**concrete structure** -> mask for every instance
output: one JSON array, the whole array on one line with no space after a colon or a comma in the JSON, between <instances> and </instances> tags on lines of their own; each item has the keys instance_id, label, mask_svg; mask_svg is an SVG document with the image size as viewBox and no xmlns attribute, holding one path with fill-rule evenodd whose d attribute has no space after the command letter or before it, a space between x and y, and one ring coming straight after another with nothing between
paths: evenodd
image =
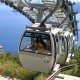
<instances>
[{"instance_id":1,"label":"concrete structure","mask_svg":"<svg viewBox=\"0 0 80 80\"><path fill-rule=\"evenodd\" d=\"M1 45L0 47L0 53L4 52L3 51L3 47Z\"/></svg>"},{"instance_id":2,"label":"concrete structure","mask_svg":"<svg viewBox=\"0 0 80 80\"><path fill-rule=\"evenodd\" d=\"M11 78L2 76L1 74L0 76L0 80L18 80L20 79Z\"/></svg>"},{"instance_id":3,"label":"concrete structure","mask_svg":"<svg viewBox=\"0 0 80 80\"><path fill-rule=\"evenodd\" d=\"M80 78L79 77L71 76L71 75L59 74L57 79L56 77L55 80L80 80Z\"/></svg>"}]
</instances>

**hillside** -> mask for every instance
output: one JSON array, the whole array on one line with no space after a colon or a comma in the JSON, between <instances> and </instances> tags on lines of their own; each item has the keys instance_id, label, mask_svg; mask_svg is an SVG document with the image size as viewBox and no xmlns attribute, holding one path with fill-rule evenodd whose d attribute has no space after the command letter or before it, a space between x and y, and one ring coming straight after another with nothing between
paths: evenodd
<instances>
[{"instance_id":1,"label":"hillside","mask_svg":"<svg viewBox=\"0 0 80 80\"><path fill-rule=\"evenodd\" d=\"M7 78L7 76L11 78L15 78L23 80L33 80L35 76L36 77L39 73L38 72L34 72L30 70L24 69L21 65L19 61L18 55L14 55L10 53L4 53L0 54L0 75L6 76Z\"/></svg>"},{"instance_id":2,"label":"hillside","mask_svg":"<svg viewBox=\"0 0 80 80\"><path fill-rule=\"evenodd\" d=\"M22 80L42 80L40 79L45 80L47 79L47 77L51 74L39 73L41 72L36 72L26 69L24 69L20 63L18 55L14 55L10 53L4 53L0 54L0 75L6 76L7 78L7 76L11 78L16 78ZM76 76L80 76L80 65L79 66L75 66L73 69L63 72L65 74ZM71 62L67 65L74 64L78 64L76 63L80 64L80 47L79 48L77 51L77 54L75 51L75 56L73 60L71 60Z\"/></svg>"}]
</instances>

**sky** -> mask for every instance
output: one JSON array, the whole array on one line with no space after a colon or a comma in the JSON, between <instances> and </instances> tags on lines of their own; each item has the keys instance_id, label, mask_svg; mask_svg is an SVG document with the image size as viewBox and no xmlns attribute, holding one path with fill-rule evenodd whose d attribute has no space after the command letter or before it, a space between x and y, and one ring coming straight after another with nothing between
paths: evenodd
<instances>
[{"instance_id":1,"label":"sky","mask_svg":"<svg viewBox=\"0 0 80 80\"><path fill-rule=\"evenodd\" d=\"M68 1L76 2L80 2L80 0L70 0ZM37 2L41 2L41 0L32 0L34 3L34 1ZM14 1L18 1L16 0L11 0ZM21 0L23 1L25 0Z\"/></svg>"},{"instance_id":2,"label":"sky","mask_svg":"<svg viewBox=\"0 0 80 80\"><path fill-rule=\"evenodd\" d=\"M76 2L80 2L80 0L70 0L68 1Z\"/></svg>"}]
</instances>

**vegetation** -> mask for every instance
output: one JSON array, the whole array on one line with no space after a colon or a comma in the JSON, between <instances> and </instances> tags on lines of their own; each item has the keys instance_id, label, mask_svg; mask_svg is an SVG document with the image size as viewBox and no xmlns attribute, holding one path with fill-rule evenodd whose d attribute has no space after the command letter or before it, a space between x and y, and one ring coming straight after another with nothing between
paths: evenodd
<instances>
[{"instance_id":1,"label":"vegetation","mask_svg":"<svg viewBox=\"0 0 80 80\"><path fill-rule=\"evenodd\" d=\"M38 72L34 72L23 68L20 63L19 60L18 56L10 54L10 53L5 54L5 53L1 54L0 55L0 75L8 76L12 78L15 78L23 80L34 80L34 79L39 73Z\"/></svg>"},{"instance_id":2,"label":"vegetation","mask_svg":"<svg viewBox=\"0 0 80 80\"><path fill-rule=\"evenodd\" d=\"M62 73L66 74L76 76L80 77L80 47L75 51L74 55L74 59L71 60L69 64L79 64L77 65L72 69L64 72Z\"/></svg>"},{"instance_id":3,"label":"vegetation","mask_svg":"<svg viewBox=\"0 0 80 80\"><path fill-rule=\"evenodd\" d=\"M36 72L29 70L23 68L20 63L18 55L13 55L10 53L4 53L0 54L0 75L8 76L12 78L16 78L22 80L46 80L49 75L49 74L42 73ZM71 61L69 64L79 64L79 65L75 66L73 69L63 72L64 73L70 75L76 76L80 76L80 53L80 49L79 47L75 53L74 59L72 60Z\"/></svg>"}]
</instances>

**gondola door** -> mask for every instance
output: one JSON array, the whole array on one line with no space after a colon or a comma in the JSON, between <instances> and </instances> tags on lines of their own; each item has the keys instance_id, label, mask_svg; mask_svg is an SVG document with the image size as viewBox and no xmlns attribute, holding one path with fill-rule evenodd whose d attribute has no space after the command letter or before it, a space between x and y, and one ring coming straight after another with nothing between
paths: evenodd
<instances>
[{"instance_id":1,"label":"gondola door","mask_svg":"<svg viewBox=\"0 0 80 80\"><path fill-rule=\"evenodd\" d=\"M65 36L61 35L59 39L60 47L60 51L59 58L57 62L58 63L62 65L64 65L66 61L68 54L68 53L67 49L68 51L67 46L67 40Z\"/></svg>"}]
</instances>

